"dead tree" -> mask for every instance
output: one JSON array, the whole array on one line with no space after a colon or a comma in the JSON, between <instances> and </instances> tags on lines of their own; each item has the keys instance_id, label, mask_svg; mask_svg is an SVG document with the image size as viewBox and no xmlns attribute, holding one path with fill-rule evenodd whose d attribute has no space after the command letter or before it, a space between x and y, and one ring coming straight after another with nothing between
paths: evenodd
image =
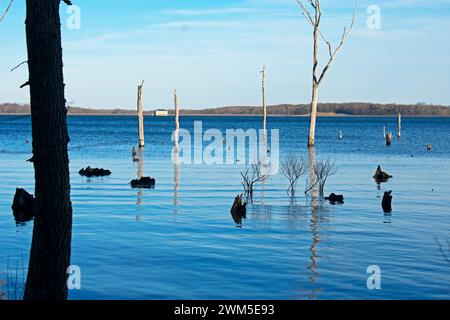
<instances>
[{"instance_id":1,"label":"dead tree","mask_svg":"<svg viewBox=\"0 0 450 320\"><path fill-rule=\"evenodd\" d=\"M144 148L145 144L144 139L144 118L143 113L142 94L144 82L144 81L144 79L140 85L138 85L137 102L137 107L139 126L139 149Z\"/></svg>"},{"instance_id":2,"label":"dead tree","mask_svg":"<svg viewBox=\"0 0 450 320\"><path fill-rule=\"evenodd\" d=\"M287 157L281 164L280 168L280 172L288 179L289 183L289 187L287 190L287 194L294 198L295 195L298 181L301 177L305 175L307 167L306 161L301 157L295 154L291 153Z\"/></svg>"},{"instance_id":3,"label":"dead tree","mask_svg":"<svg viewBox=\"0 0 450 320\"><path fill-rule=\"evenodd\" d=\"M334 163L329 160L321 161L320 160L315 163L313 175L314 177L310 179L305 190L305 194L308 195L314 188L318 187L320 197L324 197L324 189L327 181L329 177L335 175L337 172L337 170Z\"/></svg>"},{"instance_id":4,"label":"dead tree","mask_svg":"<svg viewBox=\"0 0 450 320\"><path fill-rule=\"evenodd\" d=\"M318 161L316 164L314 171L315 171L315 175L318 187L319 187L319 195L322 196L324 195L324 188L329 177L335 175L337 172L337 168L335 167L335 163L330 161L331 160L327 160L323 161Z\"/></svg>"},{"instance_id":5,"label":"dead tree","mask_svg":"<svg viewBox=\"0 0 450 320\"><path fill-rule=\"evenodd\" d=\"M253 195L255 187L257 183L265 181L269 177L269 173L268 172L262 173L261 170L261 164L253 164L250 169L247 167L246 171L242 172L241 173L242 179L243 179L241 183L244 189L244 192L247 199L251 201L253 199Z\"/></svg>"},{"instance_id":6,"label":"dead tree","mask_svg":"<svg viewBox=\"0 0 450 320\"><path fill-rule=\"evenodd\" d=\"M312 95L310 117L310 123L308 141L308 146L311 147L315 145L315 135L317 112L319 88L320 85L332 64L337 54L343 46L349 35L354 25L357 5L359 0L356 0L352 21L349 28L345 27L339 45L333 50L331 42L329 42L321 31L320 26L322 14L320 0L297 0L297 1L301 8L303 14L309 23L313 28L313 37L314 41L313 56L313 74ZM319 70L319 36L325 42L328 48L329 57L327 62L321 72ZM308 2L311 7L312 7L313 13L309 10L308 10L303 2Z\"/></svg>"},{"instance_id":7,"label":"dead tree","mask_svg":"<svg viewBox=\"0 0 450 320\"><path fill-rule=\"evenodd\" d=\"M261 72L262 74L262 95L263 115L263 127L264 137L266 137L267 127L267 116L266 97L266 67L264 64L263 69Z\"/></svg>"},{"instance_id":8,"label":"dead tree","mask_svg":"<svg viewBox=\"0 0 450 320\"><path fill-rule=\"evenodd\" d=\"M60 9L60 0L26 0L26 34L28 57L29 81L25 84L30 86L30 98L33 148L33 161L35 172L35 181L36 211L26 286L24 296L24 300L61 300L67 298L67 270L70 264L72 224L72 209L70 197L69 165L68 152L69 137L67 127L67 110L65 106L61 36ZM69 4L68 0L64 1Z\"/></svg>"},{"instance_id":9,"label":"dead tree","mask_svg":"<svg viewBox=\"0 0 450 320\"><path fill-rule=\"evenodd\" d=\"M175 116L175 127L174 138L175 146L176 150L174 151L178 152L179 146L179 108L177 92L175 89L174 94L174 98Z\"/></svg>"}]
</instances>

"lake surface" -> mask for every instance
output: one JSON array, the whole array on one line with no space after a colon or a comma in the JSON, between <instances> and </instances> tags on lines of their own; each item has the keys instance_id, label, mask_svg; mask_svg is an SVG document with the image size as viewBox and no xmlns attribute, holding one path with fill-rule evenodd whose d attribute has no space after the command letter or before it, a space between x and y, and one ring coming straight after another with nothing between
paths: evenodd
<instances>
[{"instance_id":1,"label":"lake surface","mask_svg":"<svg viewBox=\"0 0 450 320\"><path fill-rule=\"evenodd\" d=\"M137 117L96 117L70 116L69 121L72 198L74 219L71 263L81 268L81 290L70 290L70 299L419 299L450 299L450 265L441 253L437 241L445 245L450 236L450 118L403 118L402 139L396 139L396 118L363 118L332 117L318 119L316 159L333 159L339 172L327 182L325 193L345 194L345 205L332 205L322 200L303 197L306 176L299 182L296 202L292 203L286 193L287 181L281 174L273 175L262 185L258 185L253 204L248 204L248 215L241 228L235 226L229 211L235 196L242 191L240 173L245 165L174 165L171 160L173 118L145 117L146 144L142 166L143 174L156 178L156 189L131 189L129 182L137 176L140 164L131 161L131 147L137 143ZM25 161L31 157L31 128L29 116L0 116L0 284L9 276L9 289L5 284L2 289L11 292L15 282L20 289L27 264L32 233L32 222L17 227L10 209L16 186L34 192L33 165ZM268 129L280 129L280 157L294 151L308 160L306 144L308 118L268 118ZM231 129L260 128L261 117L181 117L181 126L192 131L194 121L203 121L203 128ZM111 169L111 177L86 179L77 172L87 165ZM381 290L369 290L367 267L377 265L381 270ZM378 187L372 177L378 164L395 177ZM382 194L393 189L393 213L385 216L381 208ZM392 146L386 147L383 137L383 125L395 134ZM337 139L341 128L344 136L342 143ZM425 151L428 143L434 145L431 152Z\"/></svg>"}]
</instances>

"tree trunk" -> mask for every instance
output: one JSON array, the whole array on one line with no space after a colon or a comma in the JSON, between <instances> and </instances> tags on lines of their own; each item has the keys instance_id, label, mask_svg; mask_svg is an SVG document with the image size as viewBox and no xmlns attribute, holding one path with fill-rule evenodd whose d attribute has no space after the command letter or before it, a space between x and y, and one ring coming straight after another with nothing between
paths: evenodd
<instances>
[{"instance_id":1,"label":"tree trunk","mask_svg":"<svg viewBox=\"0 0 450 320\"><path fill-rule=\"evenodd\" d=\"M315 145L315 133L317 113L319 87L318 76L319 78L318 61L318 51L319 31L318 27L314 27L314 41L313 64L313 77L312 98L310 114L310 123L308 141L308 147L311 147ZM317 17L316 20L317 22Z\"/></svg>"},{"instance_id":2,"label":"tree trunk","mask_svg":"<svg viewBox=\"0 0 450 320\"><path fill-rule=\"evenodd\" d=\"M35 217L27 280L23 299L30 300L43 299L58 300L67 299L67 269L70 264L71 245L72 211L70 196L68 145L69 139L66 120L67 110L65 106L60 21L59 10L60 0L26 0L26 31L28 58L34 165L35 175L36 215Z\"/></svg>"},{"instance_id":3,"label":"tree trunk","mask_svg":"<svg viewBox=\"0 0 450 320\"><path fill-rule=\"evenodd\" d=\"M398 138L401 138L401 123L402 119L401 117L401 113L398 113Z\"/></svg>"},{"instance_id":4,"label":"tree trunk","mask_svg":"<svg viewBox=\"0 0 450 320\"><path fill-rule=\"evenodd\" d=\"M144 81L142 84L138 86L138 92L137 107L139 126L139 149L144 148L145 143L144 140L144 118L143 113L142 94Z\"/></svg>"},{"instance_id":5,"label":"tree trunk","mask_svg":"<svg viewBox=\"0 0 450 320\"><path fill-rule=\"evenodd\" d=\"M179 110L178 99L176 90L175 89L174 96L175 114L175 143L176 151L178 152L179 147L178 143L179 137Z\"/></svg>"},{"instance_id":6,"label":"tree trunk","mask_svg":"<svg viewBox=\"0 0 450 320\"><path fill-rule=\"evenodd\" d=\"M266 91L266 68L264 65L262 73L262 95L263 113L263 127L264 137L266 136L266 132L267 116L266 97L265 93Z\"/></svg>"}]
</instances>

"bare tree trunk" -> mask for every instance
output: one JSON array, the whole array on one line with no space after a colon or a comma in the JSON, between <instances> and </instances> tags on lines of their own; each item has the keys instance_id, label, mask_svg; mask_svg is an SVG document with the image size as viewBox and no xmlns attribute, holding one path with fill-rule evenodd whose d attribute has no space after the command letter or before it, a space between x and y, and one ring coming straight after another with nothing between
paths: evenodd
<instances>
[{"instance_id":1,"label":"bare tree trunk","mask_svg":"<svg viewBox=\"0 0 450 320\"><path fill-rule=\"evenodd\" d=\"M177 153L179 148L178 144L179 136L179 109L177 92L175 89L174 96L175 114L175 145Z\"/></svg>"},{"instance_id":2,"label":"bare tree trunk","mask_svg":"<svg viewBox=\"0 0 450 320\"><path fill-rule=\"evenodd\" d=\"M59 9L61 0L26 0L26 31L28 59L34 166L35 173L36 214L34 222L33 236L30 254L29 267L24 295L24 299L29 300L45 299L60 300L67 298L67 269L70 265L72 221L72 210L70 198L69 163L67 146L69 141L66 119L67 110L65 106L60 22Z\"/></svg>"},{"instance_id":3,"label":"bare tree trunk","mask_svg":"<svg viewBox=\"0 0 450 320\"><path fill-rule=\"evenodd\" d=\"M145 143L144 140L144 118L143 114L142 95L144 81L142 81L142 85L138 85L138 96L137 107L139 126L139 148L144 148Z\"/></svg>"},{"instance_id":4,"label":"bare tree trunk","mask_svg":"<svg viewBox=\"0 0 450 320\"><path fill-rule=\"evenodd\" d=\"M308 141L308 147L311 147L315 145L315 136L317 113L318 98L319 88L319 71L318 62L319 30L318 26L320 22L320 14L317 9L315 12L315 25L313 33L314 42L313 57L313 76L312 93L312 97L310 115L310 123Z\"/></svg>"},{"instance_id":5,"label":"bare tree trunk","mask_svg":"<svg viewBox=\"0 0 450 320\"><path fill-rule=\"evenodd\" d=\"M309 0L309 5L314 9L314 16L306 7L302 0L296 0L302 9L305 18L313 28L313 38L314 42L313 59L313 76L312 97L310 115L310 123L308 139L308 147L314 146L315 142L315 133L317 114L318 100L319 86L332 64L337 54L343 46L353 27L355 22L355 16L358 0L356 0L354 9L352 22L349 28L345 28L340 42L334 51L332 48L332 44L328 41L320 30L321 15L322 15L320 0ZM329 59L320 73L319 74L318 57L319 35L328 46Z\"/></svg>"},{"instance_id":6,"label":"bare tree trunk","mask_svg":"<svg viewBox=\"0 0 450 320\"><path fill-rule=\"evenodd\" d=\"M267 126L266 128L267 122L267 116L266 97L265 93L266 91L266 69L265 64L262 71L262 95L263 113L263 126L264 138L266 135L267 130L266 132Z\"/></svg>"},{"instance_id":7,"label":"bare tree trunk","mask_svg":"<svg viewBox=\"0 0 450 320\"><path fill-rule=\"evenodd\" d=\"M401 138L401 122L402 120L401 113L398 113L398 138Z\"/></svg>"}]
</instances>

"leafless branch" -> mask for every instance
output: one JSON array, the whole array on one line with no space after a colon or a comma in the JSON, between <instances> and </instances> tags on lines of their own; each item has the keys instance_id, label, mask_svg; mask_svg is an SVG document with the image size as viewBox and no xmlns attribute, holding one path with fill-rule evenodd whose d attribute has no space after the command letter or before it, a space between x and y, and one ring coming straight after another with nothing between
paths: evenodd
<instances>
[{"instance_id":1,"label":"leafless branch","mask_svg":"<svg viewBox=\"0 0 450 320\"><path fill-rule=\"evenodd\" d=\"M324 188L327 181L329 177L334 175L338 172L335 166L335 163L330 161L331 160L327 160L325 161L318 161L315 166L314 171L316 180L319 187L319 192L320 196L324 196Z\"/></svg>"},{"instance_id":2,"label":"leafless branch","mask_svg":"<svg viewBox=\"0 0 450 320\"><path fill-rule=\"evenodd\" d=\"M6 9L0 18L0 22L2 22L6 16L8 12L11 7L14 0L10 0L10 1Z\"/></svg>"},{"instance_id":3,"label":"leafless branch","mask_svg":"<svg viewBox=\"0 0 450 320\"><path fill-rule=\"evenodd\" d=\"M289 181L289 187L287 190L288 196L295 197L296 189L298 181L306 172L307 164L305 160L301 157L291 152L282 163L280 167L280 171Z\"/></svg>"},{"instance_id":4,"label":"leafless branch","mask_svg":"<svg viewBox=\"0 0 450 320\"><path fill-rule=\"evenodd\" d=\"M69 6L73 5L71 4L73 3L69 0L61 0Z\"/></svg>"},{"instance_id":5,"label":"leafless branch","mask_svg":"<svg viewBox=\"0 0 450 320\"><path fill-rule=\"evenodd\" d=\"M244 189L245 194L248 199L252 201L253 197L254 189L256 184L264 181L269 177L270 173L267 172L263 173L261 171L261 164L254 164L250 167L252 168L247 168L246 171L242 172L241 171L241 175L243 180L241 183Z\"/></svg>"},{"instance_id":6,"label":"leafless branch","mask_svg":"<svg viewBox=\"0 0 450 320\"><path fill-rule=\"evenodd\" d=\"M12 72L17 69L22 65L26 63L28 63L28 61L24 61L22 62L13 68L12 68L10 72Z\"/></svg>"},{"instance_id":7,"label":"leafless branch","mask_svg":"<svg viewBox=\"0 0 450 320\"><path fill-rule=\"evenodd\" d=\"M335 58L337 54L343 46L345 42L350 34L354 26L356 18L356 12L358 4L358 0L356 0L354 10L353 9L352 21L349 27L345 27L339 44L333 52L332 48L331 43L325 39L325 38L320 31L320 33L323 39L326 43L328 47L329 51L329 59L319 78L318 83L320 84L322 80L326 74Z\"/></svg>"},{"instance_id":8,"label":"leafless branch","mask_svg":"<svg viewBox=\"0 0 450 320\"><path fill-rule=\"evenodd\" d=\"M307 9L302 0L297 0L297 2L302 9L302 13L305 17L310 25L317 30L320 36L327 46L328 47L329 59L321 73L317 84L320 84L329 69L337 54L340 51L351 32L354 26L356 18L356 11L358 4L358 0L355 1L355 6L353 12L352 21L349 27L345 27L344 31L339 44L334 51L331 43L325 36L322 32L320 28L321 15L322 15L320 4L320 0L315 0L314 4L312 0L308 0L315 12L315 19L311 12Z\"/></svg>"}]
</instances>

